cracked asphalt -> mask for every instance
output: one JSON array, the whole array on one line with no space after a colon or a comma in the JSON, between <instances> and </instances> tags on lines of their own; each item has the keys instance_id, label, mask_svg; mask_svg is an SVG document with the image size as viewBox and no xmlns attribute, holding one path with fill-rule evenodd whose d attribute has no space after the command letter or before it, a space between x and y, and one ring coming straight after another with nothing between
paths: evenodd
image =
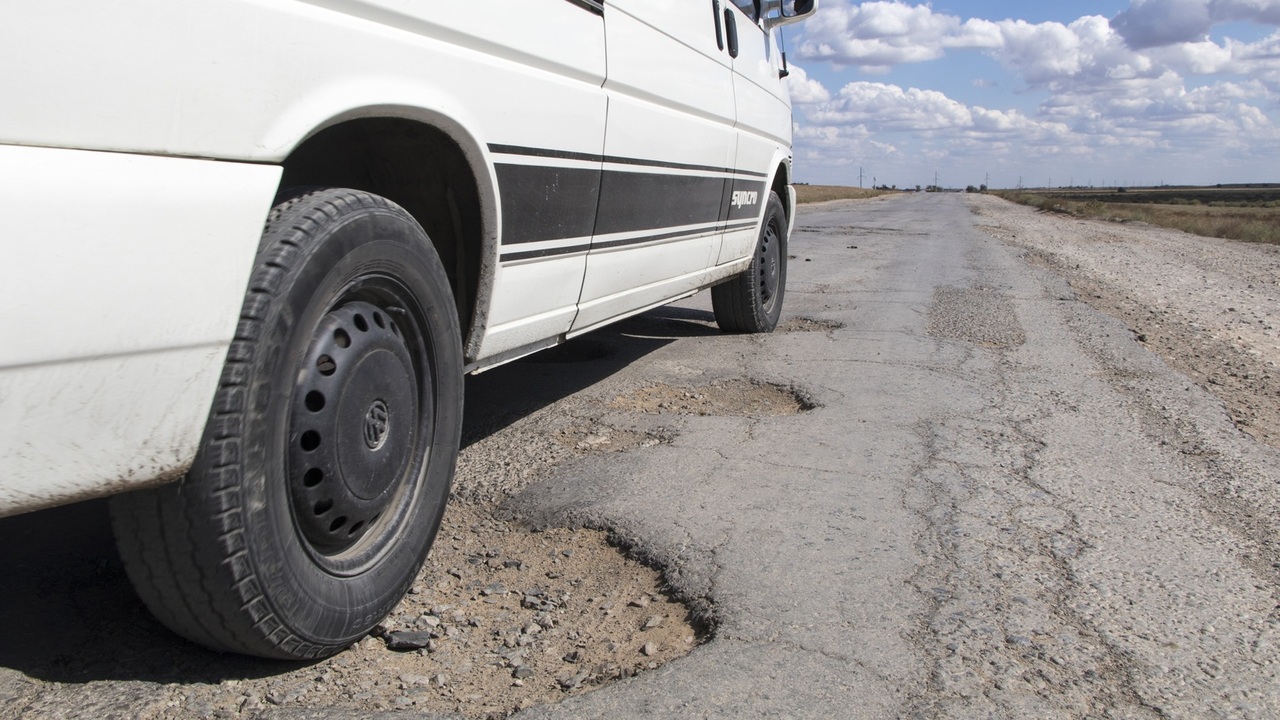
<instances>
[{"instance_id":1,"label":"cracked asphalt","mask_svg":"<svg viewBox=\"0 0 1280 720\"><path fill-rule=\"evenodd\" d=\"M688 416L673 423L670 443L572 460L507 501L513 514L537 525L606 527L636 553L664 568L673 591L715 622L715 639L656 671L525 713L529 717L978 717L1271 718L1280 716L1280 562L1271 539L1280 484L1278 451L1240 434L1217 399L1143 347L1123 324L1081 302L1062 278L980 227L963 195L911 194L801 209L791 244L786 314L822 330L757 337L698 337L676 341L621 371L622 381L685 383L739 377L796 388L817 406L806 413L763 417ZM702 295L683 304L689 313L705 312L710 301Z\"/></svg>"}]
</instances>

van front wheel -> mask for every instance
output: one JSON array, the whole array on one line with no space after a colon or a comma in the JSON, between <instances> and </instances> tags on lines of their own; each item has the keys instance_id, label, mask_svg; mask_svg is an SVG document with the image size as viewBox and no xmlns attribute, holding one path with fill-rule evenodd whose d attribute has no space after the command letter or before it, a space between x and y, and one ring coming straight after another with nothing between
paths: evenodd
<instances>
[{"instance_id":1,"label":"van front wheel","mask_svg":"<svg viewBox=\"0 0 1280 720\"><path fill-rule=\"evenodd\" d=\"M177 483L112 498L112 524L129 578L155 616L176 633L214 649L280 659L312 659L332 655L356 641L392 610L413 582L438 530L453 475L461 429L462 381L460 334L451 287L430 241L412 216L383 198L351 189L314 189L289 195L272 210L202 443L191 471Z\"/></svg>"}]
</instances>

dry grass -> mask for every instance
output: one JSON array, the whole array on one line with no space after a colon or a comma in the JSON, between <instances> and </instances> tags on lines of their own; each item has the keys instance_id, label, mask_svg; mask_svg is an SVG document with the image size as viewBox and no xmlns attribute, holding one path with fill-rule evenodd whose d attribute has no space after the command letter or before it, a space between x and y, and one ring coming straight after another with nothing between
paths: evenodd
<instances>
[{"instance_id":1,"label":"dry grass","mask_svg":"<svg viewBox=\"0 0 1280 720\"><path fill-rule=\"evenodd\" d=\"M997 195L1006 199L1046 211L1113 221L1137 221L1203 236L1273 244L1280 244L1280 207L1230 207L1189 204L1110 202L1070 200L1064 197L1022 192L1001 192Z\"/></svg>"},{"instance_id":2,"label":"dry grass","mask_svg":"<svg viewBox=\"0 0 1280 720\"><path fill-rule=\"evenodd\" d=\"M802 185L794 185L797 195L797 202L801 204L846 199L863 199L870 198L885 194L890 191L840 186Z\"/></svg>"}]
</instances>

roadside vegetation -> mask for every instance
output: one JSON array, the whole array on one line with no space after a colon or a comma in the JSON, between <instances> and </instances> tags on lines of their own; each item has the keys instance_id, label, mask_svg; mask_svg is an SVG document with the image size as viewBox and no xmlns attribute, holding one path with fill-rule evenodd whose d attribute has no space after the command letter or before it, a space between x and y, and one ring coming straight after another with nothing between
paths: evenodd
<instances>
[{"instance_id":1,"label":"roadside vegetation","mask_svg":"<svg viewBox=\"0 0 1280 720\"><path fill-rule=\"evenodd\" d=\"M1070 189L1050 191L1001 191L994 193L1002 198L1050 212L1121 222L1137 221L1203 236L1280 245L1280 185L1252 186L1181 187L1096 189Z\"/></svg>"},{"instance_id":2,"label":"roadside vegetation","mask_svg":"<svg viewBox=\"0 0 1280 720\"><path fill-rule=\"evenodd\" d=\"M892 191L886 190L851 187L798 184L794 186L797 194L797 202L801 204L846 199L864 199L886 194Z\"/></svg>"}]
</instances>

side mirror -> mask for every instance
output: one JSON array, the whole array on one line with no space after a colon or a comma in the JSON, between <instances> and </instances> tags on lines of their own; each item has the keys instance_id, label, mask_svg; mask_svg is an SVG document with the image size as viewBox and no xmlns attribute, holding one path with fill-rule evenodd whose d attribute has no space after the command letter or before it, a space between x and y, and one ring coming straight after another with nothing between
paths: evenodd
<instances>
[{"instance_id":1,"label":"side mirror","mask_svg":"<svg viewBox=\"0 0 1280 720\"><path fill-rule=\"evenodd\" d=\"M787 0L782 3L782 14L789 17L806 16L815 11L817 3L816 0Z\"/></svg>"},{"instance_id":2,"label":"side mirror","mask_svg":"<svg viewBox=\"0 0 1280 720\"><path fill-rule=\"evenodd\" d=\"M818 0L767 0L764 21L766 29L790 24L802 21L816 12L818 8Z\"/></svg>"}]
</instances>

